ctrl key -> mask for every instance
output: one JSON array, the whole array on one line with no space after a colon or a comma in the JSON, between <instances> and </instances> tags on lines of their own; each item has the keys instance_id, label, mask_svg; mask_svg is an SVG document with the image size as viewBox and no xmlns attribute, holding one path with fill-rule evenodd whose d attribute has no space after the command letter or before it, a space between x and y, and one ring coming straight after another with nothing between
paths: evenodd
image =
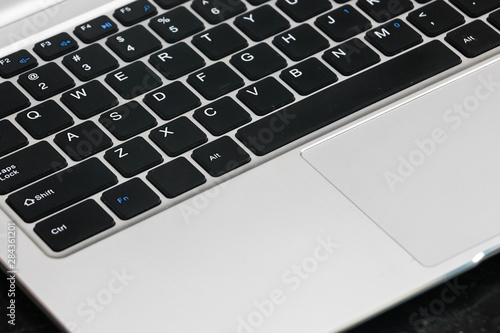
<instances>
[{"instance_id":1,"label":"ctrl key","mask_svg":"<svg viewBox=\"0 0 500 333\"><path fill-rule=\"evenodd\" d=\"M52 250L59 252L64 250L107 229L111 228L115 223L111 216L104 211L94 200L87 200L45 220L36 224L34 230L45 242Z\"/></svg>"}]
</instances>

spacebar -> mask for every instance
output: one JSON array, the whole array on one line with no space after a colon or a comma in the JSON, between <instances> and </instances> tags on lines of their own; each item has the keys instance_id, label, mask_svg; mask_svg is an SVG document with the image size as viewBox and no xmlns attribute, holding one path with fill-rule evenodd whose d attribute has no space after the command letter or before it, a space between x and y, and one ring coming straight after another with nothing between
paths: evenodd
<instances>
[{"instance_id":1,"label":"spacebar","mask_svg":"<svg viewBox=\"0 0 500 333\"><path fill-rule=\"evenodd\" d=\"M432 41L375 67L343 81L305 99L258 120L238 130L236 134L237 138L257 155L264 155L327 125L394 94L461 63L461 59L447 47L439 41Z\"/></svg>"}]
</instances>

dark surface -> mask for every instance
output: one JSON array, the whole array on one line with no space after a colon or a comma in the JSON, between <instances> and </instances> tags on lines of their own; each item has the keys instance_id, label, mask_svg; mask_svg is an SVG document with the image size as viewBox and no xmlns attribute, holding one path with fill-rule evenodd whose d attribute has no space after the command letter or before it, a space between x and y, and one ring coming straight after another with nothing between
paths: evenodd
<instances>
[{"instance_id":1,"label":"dark surface","mask_svg":"<svg viewBox=\"0 0 500 333\"><path fill-rule=\"evenodd\" d=\"M418 296L348 332L349 333L379 332L396 333L457 333L500 332L500 255L497 255L471 270ZM47 333L60 332L40 310L17 288L16 293L16 327L8 326L3 315L0 324L0 332L19 333ZM8 286L5 273L0 274L0 308L5 309L7 300L5 296ZM445 289L450 290L450 285L457 289L456 296L452 301L445 302L442 294ZM426 308L428 315L421 315Z\"/></svg>"}]
</instances>

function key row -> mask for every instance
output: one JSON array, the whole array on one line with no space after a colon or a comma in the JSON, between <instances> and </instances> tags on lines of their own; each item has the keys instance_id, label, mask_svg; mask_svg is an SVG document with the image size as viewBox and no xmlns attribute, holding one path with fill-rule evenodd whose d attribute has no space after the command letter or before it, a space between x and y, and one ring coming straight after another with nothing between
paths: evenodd
<instances>
[{"instance_id":1,"label":"function key row","mask_svg":"<svg viewBox=\"0 0 500 333\"><path fill-rule=\"evenodd\" d=\"M101 46L96 44L66 56L62 61L80 80L87 81L119 67L118 62ZM291 59L298 61L328 47L329 42L308 25L302 25L275 37L273 43ZM366 39L383 53L390 56L398 53L421 42L421 37L402 21L395 20L367 33ZM434 35L453 28L463 23L464 17L444 2L436 1L409 15L409 20L429 35ZM194 38L193 43L212 59L216 60L245 47L247 44L244 38L228 25L223 24ZM142 26L137 26L115 37L108 38L108 45L125 60L132 61L161 47L161 43ZM455 47L468 57L473 57L497 46L497 33L484 24L480 25L468 25L454 34L449 34L446 39ZM160 52L149 61L169 79L174 79L205 66L204 60L200 57L185 44L180 44L181 57L177 56L178 62L170 61L173 65L166 65L167 60L173 59L168 52ZM19 82L38 100L43 100L74 86L74 81L59 68L52 66L65 79L51 84L37 78L39 70L44 76L50 68L42 66L40 69L21 76ZM270 57L256 57L249 52L239 54L240 62L234 56L231 61L247 77L252 80L257 80L286 66L286 61L281 59L276 63L268 60L278 60L279 56L273 51ZM78 46L68 34L62 33L37 44L40 55L45 51L44 58L49 59ZM36 60L25 50L0 60L0 72L5 76L9 76L37 65ZM342 22L343 16L361 17L351 6L345 6L318 18L316 24L326 30L326 24ZM130 91L130 85L119 83L127 77L123 75L113 87L124 99L138 96ZM353 73L364 68L366 63L373 63L375 58L370 53L370 58L360 66L356 65L355 70L343 67L331 57L329 62L342 73ZM203 84L191 79L190 81L205 97L216 98L221 95L212 95L200 88ZM232 43L219 43L220 36L230 32ZM445 10L447 20L436 23L434 18ZM270 69L261 73L255 73L255 68L265 68L257 64L270 64ZM162 81L153 76L156 83L144 89L139 94L152 89ZM11 113L28 105L19 106L22 100L18 104L5 113ZM468 27L475 27L468 36L461 36L469 32ZM356 26L366 28L366 24L358 22ZM273 9L267 6L262 6L257 9ZM257 58L252 64L248 57ZM488 19L494 23L494 14ZM253 19L253 15L239 17L248 18ZM484 41L477 48L478 40ZM140 77L147 71L145 66ZM176 9L186 10L183 6ZM113 80L108 76L108 82ZM242 60L243 55L248 58ZM131 40L129 44L128 34ZM12 60L19 58L17 62ZM467 42L462 41L468 38Z\"/></svg>"},{"instance_id":2,"label":"function key row","mask_svg":"<svg viewBox=\"0 0 500 333\"><path fill-rule=\"evenodd\" d=\"M464 22L463 16L442 1L436 1L410 14L408 19L427 35L432 37L456 27ZM342 41L371 27L370 23L351 6L346 5L316 19L316 25L336 41ZM179 7L151 20L150 26L168 42L173 43L204 29L204 24L184 7ZM234 23L253 40L258 41L288 28L290 24L270 6L264 5L237 18ZM108 39L108 45L123 59L130 62L161 47L158 40L148 32L131 30L127 34L136 38L130 37L133 43L128 43L126 36L116 36L114 40ZM62 33L35 44L34 51L43 59L49 61L78 48L78 44L68 33ZM209 18L218 17L218 23L247 9L241 1L205 1L193 1L192 7ZM115 33L118 29L115 23L105 15L75 27L74 33L86 44ZM326 0L303 1L299 0L294 2L277 0L277 5L297 22L303 21L299 13L305 15L306 19L319 14L331 8L331 3ZM0 60L0 75L6 79L37 66L37 60L26 50L22 50ZM115 16L123 24L128 26L155 15L158 10L148 1L136 1L115 11ZM375 3L368 0L358 0L357 5L378 22L384 22L413 8L411 2L407 0L396 11L389 9L389 1L382 0ZM497 0L490 0L479 3L463 0L451 0L454 4L470 16L475 17L491 11L500 5ZM211 59L220 59L224 53L207 50L202 47L202 51ZM162 8L171 8L185 1L157 1Z\"/></svg>"}]
</instances>

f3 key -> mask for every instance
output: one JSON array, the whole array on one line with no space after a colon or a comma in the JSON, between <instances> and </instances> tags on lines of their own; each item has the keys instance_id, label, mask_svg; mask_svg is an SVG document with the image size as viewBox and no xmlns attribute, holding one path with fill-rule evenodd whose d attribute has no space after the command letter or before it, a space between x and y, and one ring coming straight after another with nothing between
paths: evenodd
<instances>
[{"instance_id":1,"label":"f3 key","mask_svg":"<svg viewBox=\"0 0 500 333\"><path fill-rule=\"evenodd\" d=\"M61 33L43 41L39 42L35 45L34 50L43 60L49 61L77 49L78 45L76 41L69 34L65 33Z\"/></svg>"}]
</instances>

